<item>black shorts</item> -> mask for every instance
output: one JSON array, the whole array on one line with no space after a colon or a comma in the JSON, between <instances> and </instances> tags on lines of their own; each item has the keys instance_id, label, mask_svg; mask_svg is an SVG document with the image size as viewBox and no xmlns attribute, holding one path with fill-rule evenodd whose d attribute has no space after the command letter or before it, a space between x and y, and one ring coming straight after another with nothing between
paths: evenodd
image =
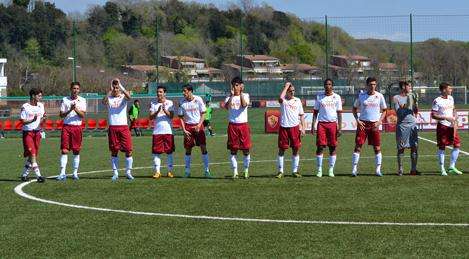
<instances>
[{"instance_id":1,"label":"black shorts","mask_svg":"<svg viewBox=\"0 0 469 259\"><path fill-rule=\"evenodd\" d=\"M204 120L203 123L204 127L210 126L210 120Z\"/></svg>"}]
</instances>

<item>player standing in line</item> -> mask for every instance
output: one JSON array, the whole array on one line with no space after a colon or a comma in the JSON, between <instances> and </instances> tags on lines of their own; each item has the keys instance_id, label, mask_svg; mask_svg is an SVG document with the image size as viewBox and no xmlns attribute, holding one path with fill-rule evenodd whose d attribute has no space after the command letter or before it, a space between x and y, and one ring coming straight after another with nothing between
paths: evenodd
<instances>
[{"instance_id":1,"label":"player standing in line","mask_svg":"<svg viewBox=\"0 0 469 259\"><path fill-rule=\"evenodd\" d=\"M397 154L398 170L397 174L402 177L403 171L402 159L406 148L411 148L411 168L410 175L414 175L421 174L417 171L418 147L418 129L417 124L418 104L416 96L412 92L412 86L410 82L400 81L399 86L401 93L393 97L394 108L396 112L397 116L396 134Z\"/></svg>"},{"instance_id":2,"label":"player standing in line","mask_svg":"<svg viewBox=\"0 0 469 259\"><path fill-rule=\"evenodd\" d=\"M108 117L109 125L108 134L109 148L111 152L111 161L113 173L112 181L118 181L118 172L119 164L118 151L125 152L126 160L126 176L128 180L133 180L134 178L131 173L133 161L132 154L132 139L127 120L127 102L131 99L130 94L122 85L119 79L115 78L112 82L110 91L107 94L103 99L103 103L108 107Z\"/></svg>"},{"instance_id":3,"label":"player standing in line","mask_svg":"<svg viewBox=\"0 0 469 259\"><path fill-rule=\"evenodd\" d=\"M305 136L305 130L306 126L304 118L304 112L302 103L300 99L294 96L295 88L290 82L287 82L284 87L279 97L280 109L280 124L278 136L278 148L279 148L277 161L278 171L277 178L282 178L284 175L284 153L290 146L292 149L292 162L291 160L292 174L295 177L301 177L301 175L298 171L300 158L299 155L299 150L301 146L301 136Z\"/></svg>"},{"instance_id":4,"label":"player standing in line","mask_svg":"<svg viewBox=\"0 0 469 259\"><path fill-rule=\"evenodd\" d=\"M80 159L80 152L82 144L83 131L81 126L83 122L82 121L85 115L87 105L85 98L79 96L80 90L80 82L72 82L70 89L71 93L70 96L63 98L60 110L60 117L64 119L64 123L61 134L61 142L60 173L56 180L62 181L66 180L66 169L68 157L70 150L73 152L73 179L78 181L78 171Z\"/></svg>"},{"instance_id":5,"label":"player standing in line","mask_svg":"<svg viewBox=\"0 0 469 259\"><path fill-rule=\"evenodd\" d=\"M313 121L311 132L314 134L314 126L317 119L318 123L317 128L316 144L317 148L316 152L317 168L317 177L322 177L322 173L323 151L326 146L328 146L330 155L329 160L329 167L328 174L330 177L334 177L334 168L336 160L336 149L338 142L338 138L341 134L342 120L342 101L340 96L333 92L333 79L326 79L324 82L324 93L318 95L314 106Z\"/></svg>"},{"instance_id":6,"label":"player standing in line","mask_svg":"<svg viewBox=\"0 0 469 259\"><path fill-rule=\"evenodd\" d=\"M201 97L193 95L193 87L190 85L183 85L183 92L184 98L179 101L179 105L178 114L180 118L182 127L184 134L185 162L185 177L190 177L191 161L191 154L193 146L200 146L204 167L204 176L207 178L212 178L211 174L209 170L209 158L206 146L206 138L203 124L206 107Z\"/></svg>"},{"instance_id":7,"label":"player standing in line","mask_svg":"<svg viewBox=\"0 0 469 259\"><path fill-rule=\"evenodd\" d=\"M23 125L22 128L22 136L24 152L24 156L26 159L23 171L21 177L21 181L27 181L30 169L37 175L37 182L41 183L45 181L45 178L41 175L38 163L37 162L37 158L40 146L42 129L41 128L41 124L46 118L46 116L43 103L41 103L43 93L41 89L33 88L29 91L30 101L22 105L20 115L20 120Z\"/></svg>"},{"instance_id":8,"label":"player standing in line","mask_svg":"<svg viewBox=\"0 0 469 259\"><path fill-rule=\"evenodd\" d=\"M440 167L440 172L442 176L448 176L444 166L445 147L452 145L453 149L451 153L449 171L451 173L461 175L463 173L455 167L459 153L459 149L461 145L461 141L457 129L458 124L457 119L457 112L454 105L454 100L452 96L452 88L450 84L446 83L440 83L439 88L441 95L434 100L432 106L431 117L438 121L436 132L437 134L437 140L438 150L437 155Z\"/></svg>"},{"instance_id":9,"label":"player standing in line","mask_svg":"<svg viewBox=\"0 0 469 259\"><path fill-rule=\"evenodd\" d=\"M225 107L229 112L229 123L227 131L228 136L227 147L230 151L230 160L233 172L233 178L238 179L237 158L237 154L238 150L242 150L244 157L243 156L244 176L245 179L249 178L250 152L251 145L250 128L248 122L248 108L250 101L249 94L244 92L244 84L241 78L236 77L231 80L231 87L230 96L226 97L225 102Z\"/></svg>"},{"instance_id":10,"label":"player standing in line","mask_svg":"<svg viewBox=\"0 0 469 259\"><path fill-rule=\"evenodd\" d=\"M376 91L377 85L377 79L373 77L368 77L366 81L367 87L366 92L361 92L356 100L355 100L352 111L357 123L357 126L354 152L352 158L352 166L353 164L352 175L354 177L358 175L358 165L361 149L367 138L368 138L368 144L373 146L375 154L375 162L376 168L375 172L376 176L382 176L381 169L382 157L380 143L380 132L379 128L385 118L387 106L383 95ZM360 117L358 117L358 109L360 112Z\"/></svg>"},{"instance_id":11,"label":"player standing in line","mask_svg":"<svg viewBox=\"0 0 469 259\"><path fill-rule=\"evenodd\" d=\"M151 102L150 113L150 120L154 120L154 125L152 145L154 172L153 178L158 179L161 177L161 173L160 169L161 165L161 154L166 153L167 157L168 171L167 175L170 179L174 177L173 170L173 152L175 151L174 138L172 130L172 119L174 115L174 110L173 101L166 99L166 87L161 85L157 87L157 100Z\"/></svg>"}]
</instances>

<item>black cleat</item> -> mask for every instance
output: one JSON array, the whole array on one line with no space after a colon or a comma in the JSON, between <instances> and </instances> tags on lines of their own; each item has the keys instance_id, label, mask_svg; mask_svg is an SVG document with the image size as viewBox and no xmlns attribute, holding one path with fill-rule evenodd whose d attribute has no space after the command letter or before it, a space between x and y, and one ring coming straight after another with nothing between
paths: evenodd
<instances>
[{"instance_id":1,"label":"black cleat","mask_svg":"<svg viewBox=\"0 0 469 259\"><path fill-rule=\"evenodd\" d=\"M41 176L37 177L37 182L40 183L44 183L45 181L45 177Z\"/></svg>"}]
</instances>

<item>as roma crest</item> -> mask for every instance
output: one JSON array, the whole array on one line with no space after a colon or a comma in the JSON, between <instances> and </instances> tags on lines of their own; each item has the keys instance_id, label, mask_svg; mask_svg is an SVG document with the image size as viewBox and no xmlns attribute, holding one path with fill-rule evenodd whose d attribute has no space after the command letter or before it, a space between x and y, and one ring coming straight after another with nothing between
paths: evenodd
<instances>
[{"instance_id":1,"label":"as roma crest","mask_svg":"<svg viewBox=\"0 0 469 259\"><path fill-rule=\"evenodd\" d=\"M279 118L278 117L274 115L270 115L269 117L268 115L268 122L269 126L273 128L277 126Z\"/></svg>"}]
</instances>

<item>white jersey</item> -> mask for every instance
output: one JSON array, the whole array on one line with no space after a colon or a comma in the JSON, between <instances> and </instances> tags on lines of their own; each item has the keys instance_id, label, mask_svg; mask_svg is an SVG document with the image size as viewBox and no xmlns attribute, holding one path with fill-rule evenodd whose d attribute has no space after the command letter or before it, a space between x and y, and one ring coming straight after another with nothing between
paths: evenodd
<instances>
[{"instance_id":1,"label":"white jersey","mask_svg":"<svg viewBox=\"0 0 469 259\"><path fill-rule=\"evenodd\" d=\"M117 97L109 96L108 99L109 103L108 104L108 117L109 125L112 126L119 126L128 125L127 122L127 101L124 94L121 94L121 95Z\"/></svg>"},{"instance_id":2,"label":"white jersey","mask_svg":"<svg viewBox=\"0 0 469 259\"><path fill-rule=\"evenodd\" d=\"M294 97L289 100L288 100L284 98L281 104L280 105L280 123L281 127L288 128L295 127L299 125L300 124L300 120L299 116L304 114L303 106L301 101L298 97Z\"/></svg>"},{"instance_id":3,"label":"white jersey","mask_svg":"<svg viewBox=\"0 0 469 259\"><path fill-rule=\"evenodd\" d=\"M232 123L247 123L248 121L248 106L244 107L241 106L241 97L239 96L232 96L231 102L231 106L229 108L229 122ZM242 93L244 99L247 103L249 106L250 101L249 94L247 93ZM225 103L229 101L229 96L225 98Z\"/></svg>"},{"instance_id":4,"label":"white jersey","mask_svg":"<svg viewBox=\"0 0 469 259\"><path fill-rule=\"evenodd\" d=\"M39 130L41 129L41 119L45 116L45 112L43 103L38 102L36 106L31 105L29 102L22 105L20 115L20 119L28 121L32 120L37 115L37 119L33 122L28 124L24 124L22 127L23 132L24 131L28 131Z\"/></svg>"},{"instance_id":5,"label":"white jersey","mask_svg":"<svg viewBox=\"0 0 469 259\"><path fill-rule=\"evenodd\" d=\"M386 103L384 97L381 93L375 91L374 95L370 95L366 92L360 93L358 97L355 101L353 107L359 109L360 114L359 119L365 121L375 122L379 121L381 115L381 111L387 108Z\"/></svg>"},{"instance_id":6,"label":"white jersey","mask_svg":"<svg viewBox=\"0 0 469 259\"><path fill-rule=\"evenodd\" d=\"M159 111L156 115L155 119L154 120L154 126L153 135L168 134L173 134L172 131L172 121L170 117L165 114L162 108L163 103L157 102L159 101L153 101L155 102L151 102L150 112L153 113ZM174 108L173 103L171 100L166 100L164 103L165 109L170 112L174 112Z\"/></svg>"},{"instance_id":7,"label":"white jersey","mask_svg":"<svg viewBox=\"0 0 469 259\"><path fill-rule=\"evenodd\" d=\"M454 115L454 100L452 96L448 96L447 98L442 98L444 97L440 96L436 98L435 98L432 105L432 111L436 112L436 115L453 117ZM437 122L440 123L445 126L452 127L453 127L452 123L446 120L442 120Z\"/></svg>"},{"instance_id":8,"label":"white jersey","mask_svg":"<svg viewBox=\"0 0 469 259\"><path fill-rule=\"evenodd\" d=\"M85 98L78 96L75 100L71 99L71 97L65 97L63 98L61 106L60 111L64 113L69 111L73 103L74 105L75 103L76 108L81 111L86 112L86 107L87 107ZM64 119L64 124L67 125L74 125L78 126L82 125L82 119L75 111L71 111Z\"/></svg>"},{"instance_id":9,"label":"white jersey","mask_svg":"<svg viewBox=\"0 0 469 259\"><path fill-rule=\"evenodd\" d=\"M184 122L190 124L197 124L199 123L201 118L201 114L206 112L206 107L201 97L197 96L193 96L193 100L189 101L184 98L180 100L179 104L178 115L183 117Z\"/></svg>"},{"instance_id":10,"label":"white jersey","mask_svg":"<svg viewBox=\"0 0 469 259\"><path fill-rule=\"evenodd\" d=\"M322 94L317 95L316 101L314 105L314 110L318 111L318 122L336 122L338 119L337 112L342 112L342 102L341 98L338 94L334 93L328 96L329 95Z\"/></svg>"}]
</instances>

